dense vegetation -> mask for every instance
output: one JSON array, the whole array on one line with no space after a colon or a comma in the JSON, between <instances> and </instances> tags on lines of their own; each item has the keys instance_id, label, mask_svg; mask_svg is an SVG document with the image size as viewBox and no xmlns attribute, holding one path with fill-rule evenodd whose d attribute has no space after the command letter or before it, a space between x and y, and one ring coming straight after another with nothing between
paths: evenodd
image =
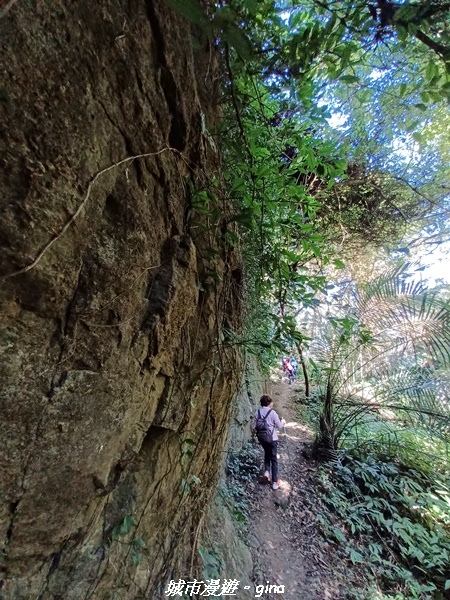
<instances>
[{"instance_id":1,"label":"dense vegetation","mask_svg":"<svg viewBox=\"0 0 450 600\"><path fill-rule=\"evenodd\" d=\"M211 181L193 194L194 213L227 244L239 247L247 265L243 283L247 306L247 323L243 333L224 329L222 343L241 344L268 368L284 352L295 352L301 362L311 412L315 410L319 449L336 466L332 475L325 475L326 501L335 507L345 531L333 526L334 537L354 537L349 557L354 563L368 560L378 597L441 597L450 586L450 406L449 402L450 320L449 289L444 283L430 291L420 279L420 257L448 241L449 191L450 10L445 0L397 3L306 0L286 3L267 0L233 0L209 7L206 14L198 2L171 0L171 5L193 23L193 29L214 39L223 63L223 119L218 131L204 130L211 144L221 144L223 160L222 185ZM231 197L236 210L221 227L220 196Z\"/></svg>"}]
</instances>

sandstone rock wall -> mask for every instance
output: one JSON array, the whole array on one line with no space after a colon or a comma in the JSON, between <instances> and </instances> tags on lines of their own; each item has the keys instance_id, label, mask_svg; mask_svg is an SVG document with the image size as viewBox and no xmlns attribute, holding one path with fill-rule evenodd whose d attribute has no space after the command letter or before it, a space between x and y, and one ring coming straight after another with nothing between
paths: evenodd
<instances>
[{"instance_id":1,"label":"sandstone rock wall","mask_svg":"<svg viewBox=\"0 0 450 600\"><path fill-rule=\"evenodd\" d=\"M233 401L233 416L228 433L227 450L224 456L220 482L213 502L209 506L201 523L198 545L202 579L239 580L239 600L250 600L255 594L253 581L254 567L250 550L246 543L245 529L237 516L240 512L235 503L236 493L233 480L229 478L227 465L230 460L234 460L251 438L251 425L255 410L260 406L259 401L261 395L269 392L269 381L261 372L254 357L247 355L241 384Z\"/></svg>"},{"instance_id":2,"label":"sandstone rock wall","mask_svg":"<svg viewBox=\"0 0 450 600\"><path fill-rule=\"evenodd\" d=\"M241 384L236 395L233 405L234 407L233 419L229 431L227 447L229 452L239 452L243 447L251 438L251 426L255 412L260 406L260 397L264 394L269 393L269 383L268 379L261 371L258 366L256 359L250 355L248 355L245 362L245 367Z\"/></svg>"},{"instance_id":3,"label":"sandstone rock wall","mask_svg":"<svg viewBox=\"0 0 450 600\"><path fill-rule=\"evenodd\" d=\"M1 595L4 599L161 598L167 579L189 576L199 523L217 482L230 414L230 402L243 376L239 354L222 344L221 328L240 330L241 269L238 258L220 235L226 229L229 206L220 205L221 223L213 223L191 211L191 194L216 174L218 158L201 125L215 120L218 77L214 50L198 31L194 45L190 26L158 0L53 3L42 0L20 0L0 20L1 197L0 248L0 383L1 387L0 490Z\"/></svg>"}]
</instances>

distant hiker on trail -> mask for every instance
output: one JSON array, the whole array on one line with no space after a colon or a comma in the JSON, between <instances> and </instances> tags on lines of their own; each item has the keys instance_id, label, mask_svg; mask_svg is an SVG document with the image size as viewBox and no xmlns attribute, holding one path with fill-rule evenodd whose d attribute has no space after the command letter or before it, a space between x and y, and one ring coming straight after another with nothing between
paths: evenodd
<instances>
[{"instance_id":1,"label":"distant hiker on trail","mask_svg":"<svg viewBox=\"0 0 450 600\"><path fill-rule=\"evenodd\" d=\"M272 409L273 401L271 397L267 395L263 395L260 400L261 408L256 411L254 418L253 429L258 439L264 450L264 463L265 467L264 480L269 483L270 471L272 475L272 487L275 491L280 487L281 483L278 479L278 461L277 454L278 440L277 429L283 428L286 423L284 419L280 419L277 413Z\"/></svg>"},{"instance_id":2,"label":"distant hiker on trail","mask_svg":"<svg viewBox=\"0 0 450 600\"><path fill-rule=\"evenodd\" d=\"M293 370L295 376L296 375L298 368L297 360L293 357L290 362Z\"/></svg>"},{"instance_id":3,"label":"distant hiker on trail","mask_svg":"<svg viewBox=\"0 0 450 600\"><path fill-rule=\"evenodd\" d=\"M289 359L284 359L283 364L283 368L284 372L288 375L293 372L293 370L291 362Z\"/></svg>"},{"instance_id":4,"label":"distant hiker on trail","mask_svg":"<svg viewBox=\"0 0 450 600\"><path fill-rule=\"evenodd\" d=\"M294 377L294 371L290 360L289 359L285 359L283 365L283 369L289 380L289 384L291 383Z\"/></svg>"}]
</instances>

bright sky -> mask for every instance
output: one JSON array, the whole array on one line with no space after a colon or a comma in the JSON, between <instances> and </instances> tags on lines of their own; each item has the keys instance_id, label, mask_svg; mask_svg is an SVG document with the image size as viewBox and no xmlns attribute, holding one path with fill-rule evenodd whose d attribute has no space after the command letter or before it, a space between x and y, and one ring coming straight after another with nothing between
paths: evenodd
<instances>
[{"instance_id":1,"label":"bright sky","mask_svg":"<svg viewBox=\"0 0 450 600\"><path fill-rule=\"evenodd\" d=\"M415 261L410 269L411 275L411 279L416 280L426 280L428 288L432 288L439 283L450 284L450 240L436 247L432 252L426 253L423 247L421 252L412 254L411 260ZM423 268L422 272L417 270L419 266Z\"/></svg>"},{"instance_id":2,"label":"bright sky","mask_svg":"<svg viewBox=\"0 0 450 600\"><path fill-rule=\"evenodd\" d=\"M332 127L336 129L345 129L344 125L345 125L346 122L348 117L345 114L337 112L338 113L332 113L331 117L327 119L328 124Z\"/></svg>"},{"instance_id":3,"label":"bright sky","mask_svg":"<svg viewBox=\"0 0 450 600\"><path fill-rule=\"evenodd\" d=\"M428 279L431 287L437 283L437 280L442 279L445 283L450 284L450 255L443 252L450 250L450 243L448 243L443 245L443 250L438 249L432 254L422 259L421 263L427 267L422 273L423 278Z\"/></svg>"}]
</instances>

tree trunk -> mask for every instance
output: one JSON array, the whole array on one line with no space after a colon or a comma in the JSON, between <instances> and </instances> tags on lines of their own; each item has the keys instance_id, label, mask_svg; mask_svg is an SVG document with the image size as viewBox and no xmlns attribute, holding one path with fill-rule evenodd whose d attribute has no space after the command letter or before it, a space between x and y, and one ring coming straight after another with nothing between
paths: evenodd
<instances>
[{"instance_id":1,"label":"tree trunk","mask_svg":"<svg viewBox=\"0 0 450 600\"><path fill-rule=\"evenodd\" d=\"M320 418L320 443L325 450L336 450L336 444L333 409L333 390L331 381L329 376L328 380L326 394L323 407L323 412Z\"/></svg>"},{"instance_id":2,"label":"tree trunk","mask_svg":"<svg viewBox=\"0 0 450 600\"><path fill-rule=\"evenodd\" d=\"M310 397L310 387L309 378L306 365L303 354L302 347L299 345L297 345L297 350L299 355L300 361L302 368L303 375L305 387L305 397L308 398Z\"/></svg>"}]
</instances>

